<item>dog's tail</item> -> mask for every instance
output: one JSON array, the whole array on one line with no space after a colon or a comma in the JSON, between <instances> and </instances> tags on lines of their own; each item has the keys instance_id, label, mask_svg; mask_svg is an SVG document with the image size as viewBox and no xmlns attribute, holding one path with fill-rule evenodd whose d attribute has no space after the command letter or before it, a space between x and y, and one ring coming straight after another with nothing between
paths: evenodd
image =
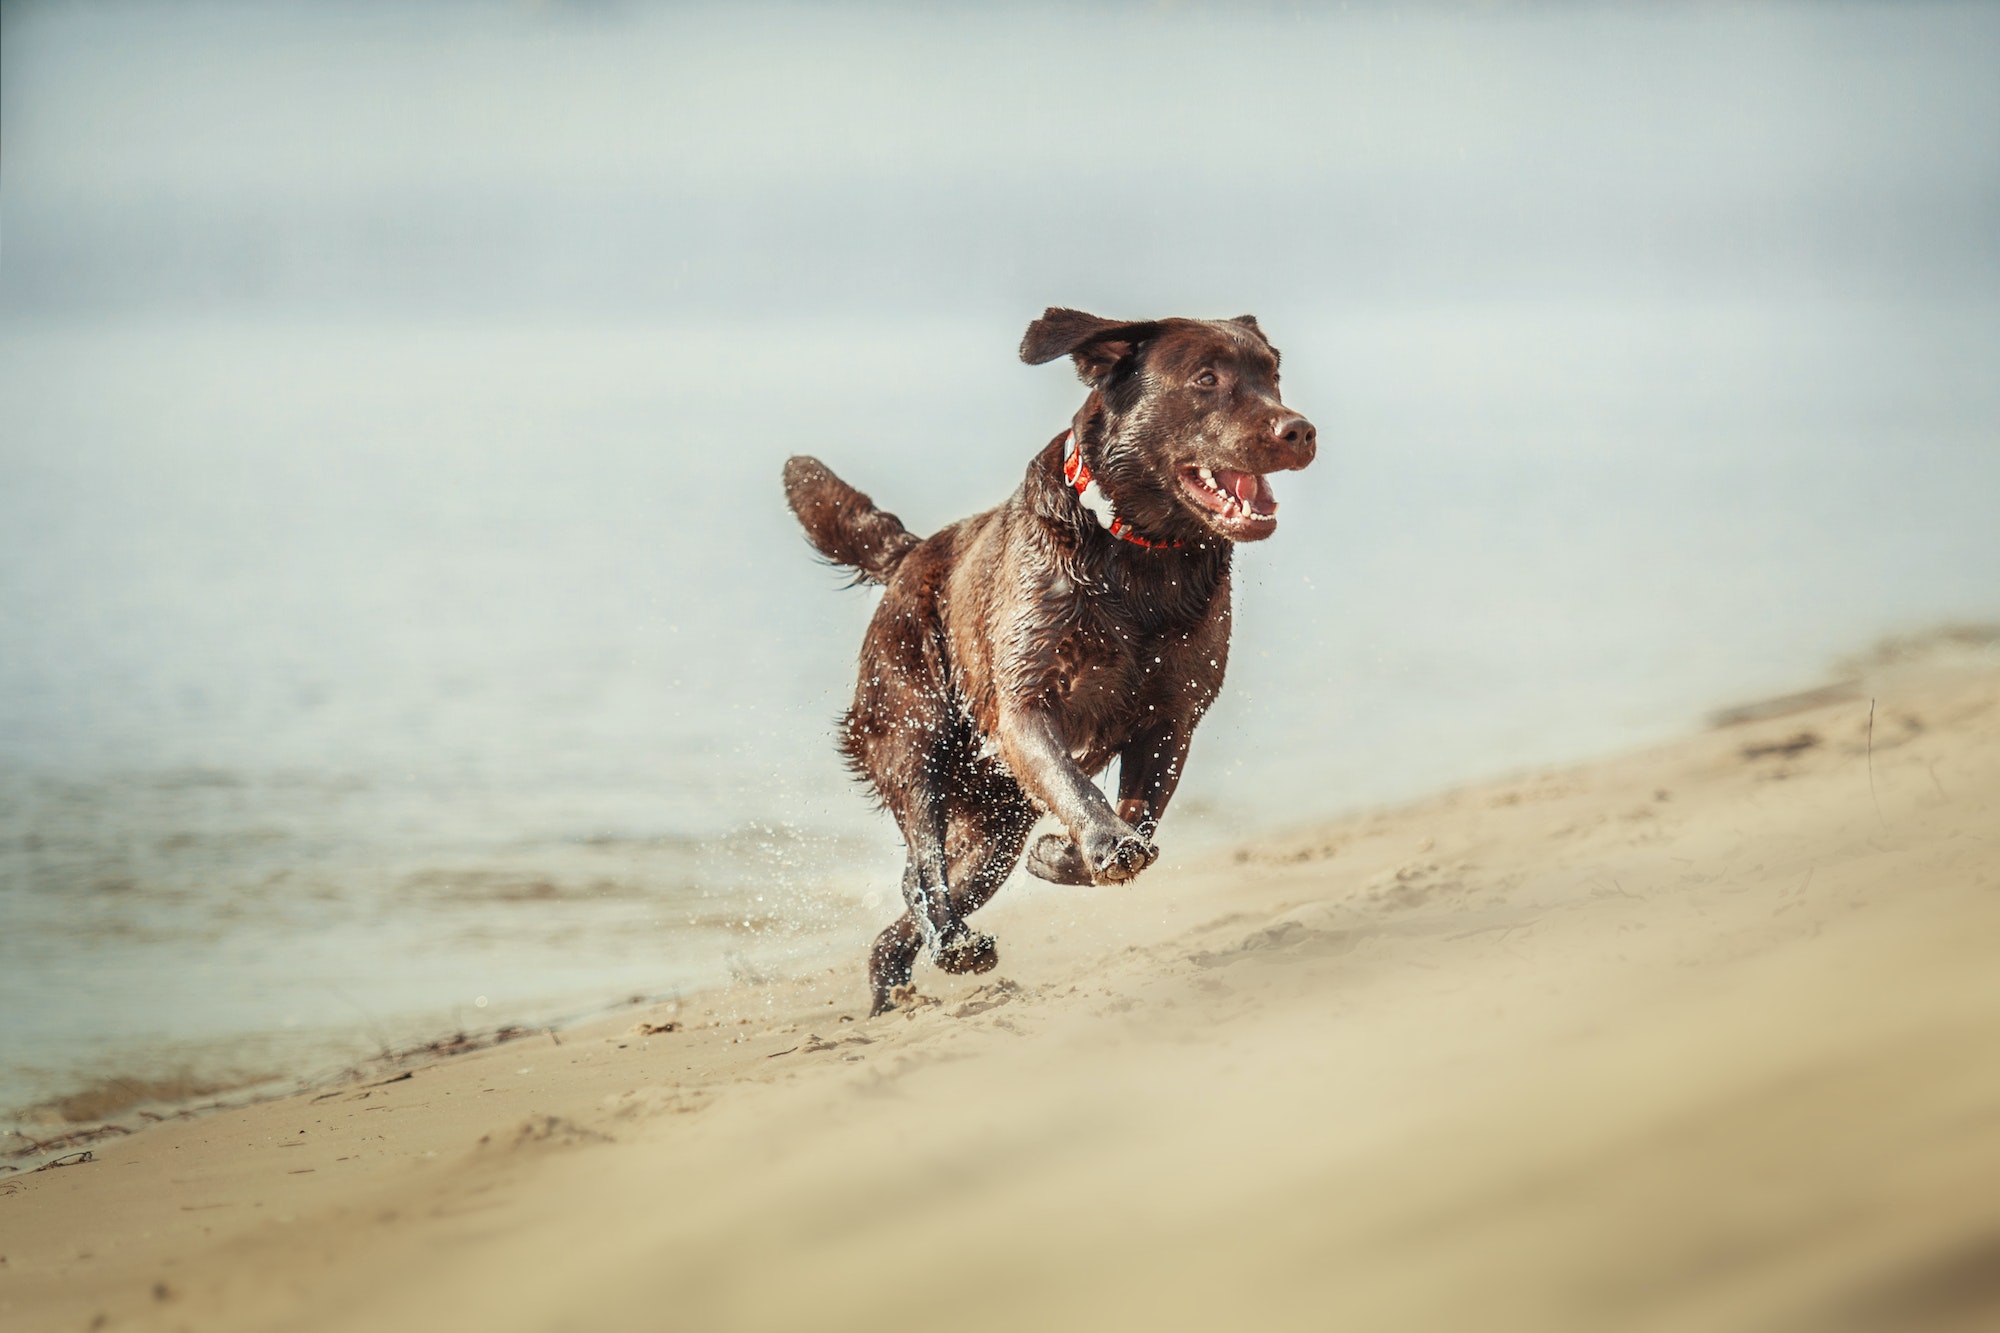
<instances>
[{"instance_id":1,"label":"dog's tail","mask_svg":"<svg viewBox=\"0 0 2000 1333\"><path fill-rule=\"evenodd\" d=\"M788 501L814 547L831 562L855 569L857 582L886 583L906 554L921 540L906 530L897 517L876 507L870 498L842 481L814 457L800 455L787 460L782 474Z\"/></svg>"}]
</instances>

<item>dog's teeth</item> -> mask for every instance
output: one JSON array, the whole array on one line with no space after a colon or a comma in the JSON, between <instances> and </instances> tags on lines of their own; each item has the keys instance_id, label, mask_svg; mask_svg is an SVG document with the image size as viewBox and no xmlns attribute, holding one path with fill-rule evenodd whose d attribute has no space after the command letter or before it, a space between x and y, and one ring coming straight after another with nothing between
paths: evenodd
<instances>
[{"instance_id":1,"label":"dog's teeth","mask_svg":"<svg viewBox=\"0 0 2000 1333\"><path fill-rule=\"evenodd\" d=\"M1198 468L1198 476L1206 483L1212 486L1215 484L1213 475L1210 469L1204 466Z\"/></svg>"}]
</instances>

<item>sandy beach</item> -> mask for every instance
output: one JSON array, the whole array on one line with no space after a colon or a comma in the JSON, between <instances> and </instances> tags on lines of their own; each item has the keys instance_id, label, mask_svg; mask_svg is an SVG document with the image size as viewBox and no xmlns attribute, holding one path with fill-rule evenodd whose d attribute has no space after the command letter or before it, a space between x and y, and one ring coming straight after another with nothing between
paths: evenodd
<instances>
[{"instance_id":1,"label":"sandy beach","mask_svg":"<svg viewBox=\"0 0 2000 1333\"><path fill-rule=\"evenodd\" d=\"M1169 859L1129 889L1010 888L981 918L1002 942L998 973L964 980L920 971L921 1004L870 1021L856 965L808 982L753 984L96 1143L89 1160L0 1178L0 1323L9 1329L884 1329L945 1321L962 1328L1887 1329L1992 1327L2000 1308L2000 671L1931 660L1894 665L1648 752L1481 786L1275 838L1200 862Z\"/></svg>"},{"instance_id":2,"label":"sandy beach","mask_svg":"<svg viewBox=\"0 0 2000 1333\"><path fill-rule=\"evenodd\" d=\"M1684 1333L2000 1330L2000 6L1936 0L1803 4L888 5L0 1L0 1333L1053 1329ZM1252 539L1230 556L1227 672L1158 832L1164 857L1129 886L1062 888L1018 873L971 922L997 938L997 969L957 978L920 962L908 1004L871 1018L865 953L898 908L905 848L835 743L856 693L884 680L867 628L893 595L827 566L780 486L785 458L809 454L921 535L1053 484L1041 451L1071 432L1095 482L1076 503L1185 550L1012 585L1134 624L1071 638L1064 669L1114 651L1085 711L1157 722L1226 658L1130 645L1191 607L1216 534Z\"/></svg>"}]
</instances>

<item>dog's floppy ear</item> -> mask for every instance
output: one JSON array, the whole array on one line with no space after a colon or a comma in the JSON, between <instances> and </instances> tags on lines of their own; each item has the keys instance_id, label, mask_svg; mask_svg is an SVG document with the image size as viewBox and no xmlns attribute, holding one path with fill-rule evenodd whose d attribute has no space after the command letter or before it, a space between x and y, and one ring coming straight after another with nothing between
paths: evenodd
<instances>
[{"instance_id":1,"label":"dog's floppy ear","mask_svg":"<svg viewBox=\"0 0 2000 1333\"><path fill-rule=\"evenodd\" d=\"M1247 329L1256 335L1259 340L1271 353L1273 357L1281 360L1281 354L1261 328L1255 316L1246 314L1235 317L1227 322L1231 322Z\"/></svg>"},{"instance_id":2,"label":"dog's floppy ear","mask_svg":"<svg viewBox=\"0 0 2000 1333\"><path fill-rule=\"evenodd\" d=\"M1158 330L1155 322L1118 322L1068 308L1050 307L1028 327L1020 347L1021 360L1035 366L1068 354L1074 359L1080 378L1093 385L1102 382L1121 362L1132 356L1143 339Z\"/></svg>"}]
</instances>

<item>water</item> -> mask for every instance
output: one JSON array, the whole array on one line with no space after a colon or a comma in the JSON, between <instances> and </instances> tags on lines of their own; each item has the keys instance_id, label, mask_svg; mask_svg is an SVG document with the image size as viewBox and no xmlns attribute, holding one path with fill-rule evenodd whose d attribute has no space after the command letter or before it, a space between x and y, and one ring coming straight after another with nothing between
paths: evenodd
<instances>
[{"instance_id":1,"label":"water","mask_svg":"<svg viewBox=\"0 0 2000 1333\"><path fill-rule=\"evenodd\" d=\"M771 14L351 7L292 13L124 8L8 11L0 362L0 1107L24 1107L105 1075L311 1073L458 1027L530 1022L763 973L858 967L863 942L895 908L895 836L846 779L830 744L872 598L813 562L776 489L782 457L812 451L923 531L1001 498L1081 393L1061 367L1022 368L1012 347L1041 303L1062 300L1119 313L1257 313L1286 353L1286 391L1322 428L1322 461L1280 481L1280 535L1241 554L1237 650L1163 838L1171 855L1482 775L1601 752L1681 731L1714 705L1805 684L1880 634L2000 616L2000 227L1994 227L2000 18L1981 10L1529 11L1512 15L1015 13L1005 22L859 10L844 22ZM1161 70L1243 85L1290 71L1266 101L1187 115ZM1125 25L1130 48L1082 81L1091 22ZM1281 180L1279 206L1246 208L1222 186ZM1116 148L1119 188L1085 188Z\"/></svg>"}]
</instances>

